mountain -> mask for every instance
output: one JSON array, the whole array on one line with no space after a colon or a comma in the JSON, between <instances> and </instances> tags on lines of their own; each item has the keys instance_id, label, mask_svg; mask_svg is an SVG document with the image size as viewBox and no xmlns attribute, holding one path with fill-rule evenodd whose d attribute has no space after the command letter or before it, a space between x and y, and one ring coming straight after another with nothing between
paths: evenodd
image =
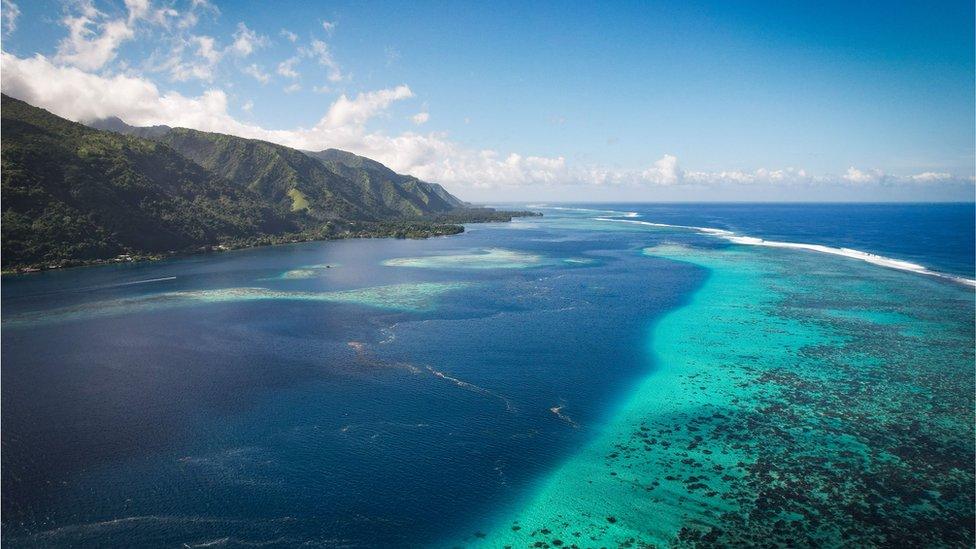
<instances>
[{"instance_id":1,"label":"mountain","mask_svg":"<svg viewBox=\"0 0 976 549\"><path fill-rule=\"evenodd\" d=\"M513 215L533 215L529 212L506 212L470 207L439 186L396 173L378 162L339 150L305 152L268 142L168 126L134 127L117 118L104 119L85 127L16 99L2 95L2 127L2 265L4 270L73 265L111 260L119 256L140 257L192 251L333 238L386 236L419 237L463 232L462 222L509 221Z\"/></svg>"},{"instance_id":2,"label":"mountain","mask_svg":"<svg viewBox=\"0 0 976 549\"><path fill-rule=\"evenodd\" d=\"M423 211L442 213L469 206L447 192L441 185L424 182L412 176L398 174L379 162L338 149L327 149L319 152L304 152L308 155L320 161L332 171L345 177L360 181L376 195L387 199L391 207L398 202L405 205L400 207L408 212Z\"/></svg>"},{"instance_id":3,"label":"mountain","mask_svg":"<svg viewBox=\"0 0 976 549\"><path fill-rule=\"evenodd\" d=\"M317 152L305 152L269 142L183 128L169 128L165 126L133 127L115 118L92 122L93 127L156 140L169 146L185 157L222 176L265 197L268 201L304 214L314 221L350 218L375 221L399 217L414 218L444 214L467 206L437 184L427 183L411 176L397 174L381 163L343 151L333 149Z\"/></svg>"},{"instance_id":4,"label":"mountain","mask_svg":"<svg viewBox=\"0 0 976 549\"><path fill-rule=\"evenodd\" d=\"M256 234L277 234L299 229L288 213L267 203L256 193L212 173L158 142L96 130L61 118L16 99L2 95L2 119L3 137L0 146L2 161L2 267L104 259L131 252L152 253L187 249Z\"/></svg>"}]
</instances>

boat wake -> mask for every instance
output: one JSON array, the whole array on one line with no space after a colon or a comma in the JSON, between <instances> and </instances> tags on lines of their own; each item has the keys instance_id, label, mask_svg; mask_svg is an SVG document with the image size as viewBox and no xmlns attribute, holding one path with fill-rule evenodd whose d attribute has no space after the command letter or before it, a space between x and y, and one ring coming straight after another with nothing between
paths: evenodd
<instances>
[{"instance_id":1,"label":"boat wake","mask_svg":"<svg viewBox=\"0 0 976 549\"><path fill-rule=\"evenodd\" d=\"M508 398L476 385L451 376L426 365L426 369L434 376L448 381L460 387L489 397L496 398L504 403L507 412L513 413L517 411L516 407Z\"/></svg>"},{"instance_id":2,"label":"boat wake","mask_svg":"<svg viewBox=\"0 0 976 549\"><path fill-rule=\"evenodd\" d=\"M855 249L814 244L800 243L770 240L738 234L732 231L714 228L658 223L636 220L605 217L598 217L594 220L602 221L626 223L665 228L674 228L691 230L726 240L735 244L804 250L845 257L862 261L883 267L936 277L967 285L971 287L976 287L976 280L935 271L918 264L902 260L895 259Z\"/></svg>"},{"instance_id":3,"label":"boat wake","mask_svg":"<svg viewBox=\"0 0 976 549\"><path fill-rule=\"evenodd\" d=\"M565 422L575 429L579 429L579 424L576 422L569 416L562 411L565 407L565 403L560 403L559 405L551 407L549 410L553 414L559 419Z\"/></svg>"}]
</instances>

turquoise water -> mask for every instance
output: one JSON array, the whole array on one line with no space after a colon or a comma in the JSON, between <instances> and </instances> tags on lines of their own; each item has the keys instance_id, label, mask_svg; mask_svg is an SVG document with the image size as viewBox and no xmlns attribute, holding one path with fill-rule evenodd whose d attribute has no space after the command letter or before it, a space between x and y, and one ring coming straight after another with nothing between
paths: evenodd
<instances>
[{"instance_id":1,"label":"turquoise water","mask_svg":"<svg viewBox=\"0 0 976 549\"><path fill-rule=\"evenodd\" d=\"M972 542L973 400L971 294L937 282L914 280L910 290L901 277L802 253L765 253L746 247L706 250L674 245L647 247L643 254L692 263L709 269L710 277L688 305L664 317L649 334L649 348L663 366L637 387L594 441L559 467L526 502L512 511L511 520L474 544L489 546L641 546L645 545L964 546Z\"/></svg>"},{"instance_id":2,"label":"turquoise water","mask_svg":"<svg viewBox=\"0 0 976 549\"><path fill-rule=\"evenodd\" d=\"M808 250L736 244L677 219L656 219L657 207L547 209L545 218L474 226L462 236L422 241L373 240L284 246L134 266L83 269L3 280L3 542L12 546L250 546L254 545L562 547L784 545L817 546L972 546L973 538L974 293L963 267L951 279ZM936 249L931 263L914 247L910 259L936 272L947 255ZM695 214L713 220L724 215L720 208ZM607 222L607 218L661 223L654 225ZM777 239L790 240L786 228L772 227ZM738 219L728 217L722 227L742 227ZM862 251L885 253L866 240Z\"/></svg>"}]
</instances>

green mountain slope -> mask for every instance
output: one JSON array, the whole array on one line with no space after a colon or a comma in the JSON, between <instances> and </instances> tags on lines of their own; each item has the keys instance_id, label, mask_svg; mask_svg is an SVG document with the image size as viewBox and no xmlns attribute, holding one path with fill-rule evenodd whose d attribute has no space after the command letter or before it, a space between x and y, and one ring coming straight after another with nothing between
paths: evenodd
<instances>
[{"instance_id":1,"label":"green mountain slope","mask_svg":"<svg viewBox=\"0 0 976 549\"><path fill-rule=\"evenodd\" d=\"M348 152L335 149L304 153L319 160L333 172L360 183L368 194L378 198L384 207L397 210L404 215L440 214L468 206L449 193L438 184L427 183L412 176L398 174L379 162Z\"/></svg>"},{"instance_id":2,"label":"green mountain slope","mask_svg":"<svg viewBox=\"0 0 976 549\"><path fill-rule=\"evenodd\" d=\"M379 162L350 153L333 149L316 152L305 152L272 143L222 134L162 126L134 127L114 118L93 122L93 127L153 139L168 145L181 154L211 171L260 194L273 203L305 214L310 221L341 219L372 221L396 218L421 218L445 214L467 206L437 184L427 183L411 176L397 174Z\"/></svg>"},{"instance_id":3,"label":"green mountain slope","mask_svg":"<svg viewBox=\"0 0 976 549\"><path fill-rule=\"evenodd\" d=\"M4 95L2 99L2 238L2 262L4 269L16 266L81 262L129 253L143 254L194 249L226 240L264 234L277 234L298 229L287 211L268 203L257 193L219 177L158 142L91 129Z\"/></svg>"},{"instance_id":4,"label":"green mountain slope","mask_svg":"<svg viewBox=\"0 0 976 549\"><path fill-rule=\"evenodd\" d=\"M267 142L167 126L136 128L116 118L99 121L90 127L69 121L6 95L2 96L2 265L4 270L74 265L109 260L121 255L140 257L191 251L349 237L422 237L463 232L462 222L509 221L513 215L533 215L529 212L502 212L487 208L471 208L437 185L399 174L372 160L332 149L311 154Z\"/></svg>"}]
</instances>

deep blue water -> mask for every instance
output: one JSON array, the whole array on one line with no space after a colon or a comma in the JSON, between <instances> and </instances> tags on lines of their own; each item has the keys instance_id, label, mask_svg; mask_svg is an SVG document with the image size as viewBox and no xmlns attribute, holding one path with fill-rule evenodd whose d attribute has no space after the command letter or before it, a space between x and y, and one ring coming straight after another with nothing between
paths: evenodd
<instances>
[{"instance_id":1,"label":"deep blue water","mask_svg":"<svg viewBox=\"0 0 976 549\"><path fill-rule=\"evenodd\" d=\"M2 507L5 545L192 545L212 542L293 544L306 541L328 545L377 546L430 543L455 537L521 498L532 485L594 434L626 390L655 367L646 351L649 326L690 297L708 273L691 265L641 256L640 249L658 242L654 232L573 229L547 224L562 215L578 218L587 213L548 211L545 219L472 226L464 235L420 241L376 240L311 243L198 256L153 263L87 268L3 278L2 311L5 322L25 313L171 292L260 286L283 291L328 291L417 282L470 282L473 286L437 297L432 311L401 311L351 304L279 300L215 303L2 329ZM750 235L855 247L970 276L973 263L972 206L890 206L600 205L593 208L638 211L647 220L728 228ZM424 269L382 266L383 259L465 252L499 247L554 259L587 258L591 263L556 262L525 269ZM311 279L275 280L282 272L324 262L336 266ZM577 427L550 411L557 406Z\"/></svg>"},{"instance_id":2,"label":"deep blue water","mask_svg":"<svg viewBox=\"0 0 976 549\"><path fill-rule=\"evenodd\" d=\"M585 207L639 212L643 220L672 224L712 227L766 239L852 248L893 258L910 261L940 272L973 278L976 270L976 206L971 203L920 204L771 204L730 203L726 204L592 204Z\"/></svg>"}]
</instances>

